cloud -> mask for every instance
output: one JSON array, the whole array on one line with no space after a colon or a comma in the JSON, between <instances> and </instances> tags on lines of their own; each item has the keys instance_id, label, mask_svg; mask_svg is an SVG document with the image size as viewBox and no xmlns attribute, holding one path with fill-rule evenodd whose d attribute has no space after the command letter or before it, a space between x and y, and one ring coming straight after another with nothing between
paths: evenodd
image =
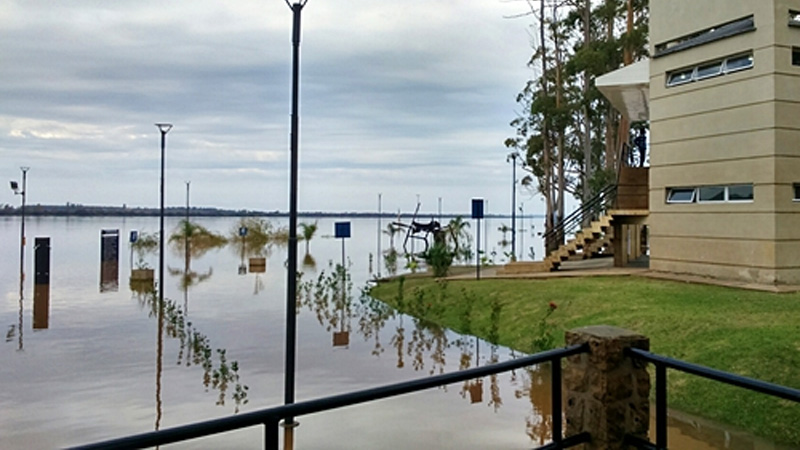
<instances>
[{"instance_id":1,"label":"cloud","mask_svg":"<svg viewBox=\"0 0 800 450\"><path fill-rule=\"evenodd\" d=\"M166 120L176 126L167 136L168 198L191 178L197 204L236 208L286 209L291 83L291 14L284 1L132 1L70 0L60 1L8 0L0 12L0 54L3 60L0 70L0 165L13 177L19 165L29 165L33 201L154 205L152 192L159 165L159 134L153 123ZM455 2L310 0L304 10L301 55L300 135L301 209L370 209L379 190L406 198L446 196L463 203L474 190L507 203L508 177L503 140L514 131L507 124L514 116L514 99L529 73L525 65L530 53L525 21L503 19L519 9L516 4L477 0Z\"/></svg>"}]
</instances>

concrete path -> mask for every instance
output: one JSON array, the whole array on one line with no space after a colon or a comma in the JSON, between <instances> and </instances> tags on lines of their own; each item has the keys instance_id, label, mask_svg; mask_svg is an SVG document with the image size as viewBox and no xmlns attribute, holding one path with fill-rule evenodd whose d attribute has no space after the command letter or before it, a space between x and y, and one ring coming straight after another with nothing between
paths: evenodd
<instances>
[{"instance_id":1,"label":"concrete path","mask_svg":"<svg viewBox=\"0 0 800 450\"><path fill-rule=\"evenodd\" d=\"M775 285L751 283L740 281L715 279L707 277L685 274L677 274L651 271L648 267L647 261L637 261L626 267L613 267L613 258L598 258L580 261L565 261L558 270L553 272L544 272L500 275L496 273L502 266L482 268L480 273L482 279L543 279L600 276L642 276L657 279L688 283L707 284L733 288L778 293L789 293L800 292L800 285ZM446 280L476 280L476 271L469 272L447 277Z\"/></svg>"}]
</instances>

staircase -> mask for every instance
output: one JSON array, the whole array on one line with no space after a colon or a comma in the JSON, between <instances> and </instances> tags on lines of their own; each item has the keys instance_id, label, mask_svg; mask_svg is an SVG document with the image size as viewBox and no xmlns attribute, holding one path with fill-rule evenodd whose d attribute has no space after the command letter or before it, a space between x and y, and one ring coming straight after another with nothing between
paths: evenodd
<instances>
[{"instance_id":1,"label":"staircase","mask_svg":"<svg viewBox=\"0 0 800 450\"><path fill-rule=\"evenodd\" d=\"M510 275L539 272L549 272L557 270L563 261L589 259L598 256L607 256L612 254L613 224L613 214L604 214L588 226L575 233L574 237L549 254L543 261L525 262L513 262L505 265L502 269L498 270L497 275Z\"/></svg>"}]
</instances>

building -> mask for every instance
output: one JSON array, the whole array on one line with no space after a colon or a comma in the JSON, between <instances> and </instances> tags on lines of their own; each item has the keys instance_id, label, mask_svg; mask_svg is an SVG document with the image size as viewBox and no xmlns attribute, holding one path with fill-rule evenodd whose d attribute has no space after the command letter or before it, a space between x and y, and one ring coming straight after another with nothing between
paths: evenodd
<instances>
[{"instance_id":1,"label":"building","mask_svg":"<svg viewBox=\"0 0 800 450\"><path fill-rule=\"evenodd\" d=\"M612 216L615 263L622 266L637 247L638 233L625 228L646 222L651 271L696 275L762 285L800 285L800 0L651 0L650 5L651 58L597 78L596 86L626 118L632 121L650 120L650 138L647 200L632 207L626 205L608 213ZM629 176L623 166L617 193L637 192L639 182L623 183ZM565 259L575 250L568 245L556 258ZM635 197L625 194L625 202Z\"/></svg>"}]
</instances>

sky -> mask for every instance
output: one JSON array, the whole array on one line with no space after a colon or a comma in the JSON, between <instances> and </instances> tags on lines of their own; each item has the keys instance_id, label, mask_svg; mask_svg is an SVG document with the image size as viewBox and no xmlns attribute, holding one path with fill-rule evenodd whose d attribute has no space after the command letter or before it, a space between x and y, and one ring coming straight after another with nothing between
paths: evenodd
<instances>
[{"instance_id":1,"label":"sky","mask_svg":"<svg viewBox=\"0 0 800 450\"><path fill-rule=\"evenodd\" d=\"M159 205L160 135L155 122L173 123L166 142L166 205L184 205L188 180L192 206L288 211L292 49L291 42L292 13L285 0L59 0L4 0L0 6L0 167L8 180L21 180L20 166L28 166L27 203L151 206ZM440 197L444 213L468 212L471 197L486 198L489 213L511 212L512 170L503 141L515 133L509 123L520 113L515 97L533 74L526 64L531 55L531 17L512 18L527 11L527 3L519 0L450 0L435 2L416 0L309 0L303 10L300 73L299 211L376 211L380 194L382 211L413 212L419 195L422 212L437 212ZM524 203L525 213L543 213L541 199L519 191L517 205ZM7 188L0 202L17 205L20 198Z\"/></svg>"}]
</instances>

